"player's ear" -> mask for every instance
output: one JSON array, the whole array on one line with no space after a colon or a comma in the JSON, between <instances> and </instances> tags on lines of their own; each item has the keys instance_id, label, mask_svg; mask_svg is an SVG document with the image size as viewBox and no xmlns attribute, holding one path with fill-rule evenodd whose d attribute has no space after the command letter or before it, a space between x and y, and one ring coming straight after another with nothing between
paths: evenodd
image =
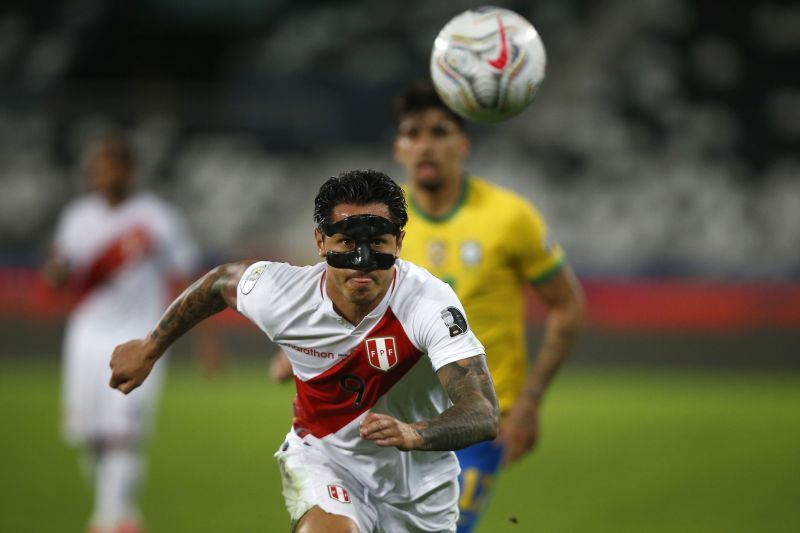
<instances>
[{"instance_id":1,"label":"player's ear","mask_svg":"<svg viewBox=\"0 0 800 533\"><path fill-rule=\"evenodd\" d=\"M392 142L392 150L394 161L398 163L401 163L399 156L399 148L400 150L399 143L400 141L398 136L395 136Z\"/></svg>"},{"instance_id":2,"label":"player's ear","mask_svg":"<svg viewBox=\"0 0 800 533\"><path fill-rule=\"evenodd\" d=\"M314 233L315 241L319 256L324 258L326 254L324 248L324 236L318 228L314 228Z\"/></svg>"},{"instance_id":3,"label":"player's ear","mask_svg":"<svg viewBox=\"0 0 800 533\"><path fill-rule=\"evenodd\" d=\"M462 138L460 149L460 155L462 160L466 160L471 150L471 140L467 135L462 132L461 138Z\"/></svg>"},{"instance_id":4,"label":"player's ear","mask_svg":"<svg viewBox=\"0 0 800 533\"><path fill-rule=\"evenodd\" d=\"M401 230L398 236L397 237L397 250L395 256L399 256L401 252L403 240L406 233L405 230Z\"/></svg>"}]
</instances>

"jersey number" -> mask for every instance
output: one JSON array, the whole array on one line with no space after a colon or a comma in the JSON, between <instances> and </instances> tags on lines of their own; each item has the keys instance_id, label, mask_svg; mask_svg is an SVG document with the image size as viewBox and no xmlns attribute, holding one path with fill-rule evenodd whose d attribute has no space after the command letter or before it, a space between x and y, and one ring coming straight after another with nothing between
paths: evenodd
<instances>
[{"instance_id":1,"label":"jersey number","mask_svg":"<svg viewBox=\"0 0 800 533\"><path fill-rule=\"evenodd\" d=\"M351 374L343 374L340 379L339 383L342 389L348 392L355 394L354 404L356 407L360 406L363 396L365 388L365 382L358 376Z\"/></svg>"}]
</instances>

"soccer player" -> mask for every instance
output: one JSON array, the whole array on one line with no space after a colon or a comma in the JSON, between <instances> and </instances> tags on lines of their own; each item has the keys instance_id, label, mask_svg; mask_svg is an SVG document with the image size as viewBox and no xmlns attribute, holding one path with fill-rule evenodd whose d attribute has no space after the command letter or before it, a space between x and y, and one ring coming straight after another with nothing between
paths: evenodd
<instances>
[{"instance_id":1,"label":"soccer player","mask_svg":"<svg viewBox=\"0 0 800 533\"><path fill-rule=\"evenodd\" d=\"M470 316L471 326L486 348L488 365L495 383L501 414L500 438L460 450L457 454L462 470L459 478L461 490L459 532L471 531L484 507L488 490L501 463L512 463L534 447L539 433L539 412L547 386L569 353L581 323L584 310L582 292L565 260L564 253L551 234L543 218L533 205L518 195L466 172L464 166L471 144L463 129L463 120L444 105L430 84L422 83L411 86L396 99L394 109L397 130L393 147L395 160L402 165L407 175L406 191L409 199L408 237L404 242L402 257L423 267L452 286ZM527 357L524 330L524 287L531 285L536 295L549 309L545 333L531 372L526 372Z\"/></svg>"},{"instance_id":2,"label":"soccer player","mask_svg":"<svg viewBox=\"0 0 800 533\"><path fill-rule=\"evenodd\" d=\"M52 252L43 272L53 286L75 289L79 299L68 319L63 346L63 399L64 433L68 442L82 449L84 466L94 485L94 506L88 529L94 533L136 533L141 527L136 503L137 491L142 471L142 445L151 421L151 416L162 379L162 369L141 389L126 397L108 388L110 351L125 339L144 335L165 309L168 302L167 277L174 273L186 276L195 270L200 256L183 219L176 210L152 194L134 191L134 164L131 150L125 138L118 135L107 135L90 144L85 161L88 179L93 191L69 204L58 222Z\"/></svg>"},{"instance_id":3,"label":"soccer player","mask_svg":"<svg viewBox=\"0 0 800 533\"><path fill-rule=\"evenodd\" d=\"M143 382L164 350L178 337L204 319L231 306L252 321L287 354L294 373L297 393L293 425L276 454L282 477L283 493L295 532L372 531L456 531L459 465L452 451L496 436L500 416L482 346L470 329L461 305L450 287L414 264L398 259L405 234L406 205L402 189L385 174L371 171L347 171L325 182L316 197L314 211L316 248L324 262L305 267L266 261L232 263L215 268L177 298L147 337L118 346L113 355L111 385L128 394Z\"/></svg>"}]
</instances>

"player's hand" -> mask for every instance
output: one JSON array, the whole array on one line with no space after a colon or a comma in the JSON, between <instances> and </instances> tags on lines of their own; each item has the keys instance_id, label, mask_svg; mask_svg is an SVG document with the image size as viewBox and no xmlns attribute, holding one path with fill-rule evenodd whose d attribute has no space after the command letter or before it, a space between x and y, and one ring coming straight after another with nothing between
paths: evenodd
<instances>
[{"instance_id":1,"label":"player's hand","mask_svg":"<svg viewBox=\"0 0 800 533\"><path fill-rule=\"evenodd\" d=\"M513 406L507 418L501 425L498 440L505 445L503 464L505 465L515 462L536 446L539 436L539 412L537 403L529 399L523 397Z\"/></svg>"},{"instance_id":2,"label":"player's hand","mask_svg":"<svg viewBox=\"0 0 800 533\"><path fill-rule=\"evenodd\" d=\"M112 374L109 385L127 394L142 384L160 355L154 344L148 339L139 339L127 342L116 347L112 355L110 363Z\"/></svg>"},{"instance_id":3,"label":"player's hand","mask_svg":"<svg viewBox=\"0 0 800 533\"><path fill-rule=\"evenodd\" d=\"M293 377L293 370L288 358L283 350L278 350L273 356L270 362L269 371L270 376L274 381L281 382L285 382Z\"/></svg>"},{"instance_id":4,"label":"player's hand","mask_svg":"<svg viewBox=\"0 0 800 533\"><path fill-rule=\"evenodd\" d=\"M67 260L53 251L48 258L42 270L42 273L45 279L52 288L57 289L65 287L69 280L70 272Z\"/></svg>"},{"instance_id":5,"label":"player's hand","mask_svg":"<svg viewBox=\"0 0 800 533\"><path fill-rule=\"evenodd\" d=\"M422 438L415 428L408 424L404 423L389 415L372 413L368 413L366 417L362 420L360 427L360 436L365 439L373 441L379 446L386 447L393 446L405 451L416 449L420 448L424 443Z\"/></svg>"}]
</instances>

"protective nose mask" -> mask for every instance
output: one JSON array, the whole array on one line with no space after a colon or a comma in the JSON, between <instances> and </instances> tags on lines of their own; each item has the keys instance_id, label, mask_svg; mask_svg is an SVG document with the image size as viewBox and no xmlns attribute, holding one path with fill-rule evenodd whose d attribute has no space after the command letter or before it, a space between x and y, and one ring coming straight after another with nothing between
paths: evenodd
<instances>
[{"instance_id":1,"label":"protective nose mask","mask_svg":"<svg viewBox=\"0 0 800 533\"><path fill-rule=\"evenodd\" d=\"M327 251L326 260L328 264L335 268L361 270L390 269L396 260L395 255L373 251L369 242L376 237L388 234L399 235L400 229L396 224L383 217L365 214L348 217L334 224L322 224L318 227L322 233L330 237L336 234L343 234L355 241L355 248L347 252L339 252Z\"/></svg>"}]
</instances>

